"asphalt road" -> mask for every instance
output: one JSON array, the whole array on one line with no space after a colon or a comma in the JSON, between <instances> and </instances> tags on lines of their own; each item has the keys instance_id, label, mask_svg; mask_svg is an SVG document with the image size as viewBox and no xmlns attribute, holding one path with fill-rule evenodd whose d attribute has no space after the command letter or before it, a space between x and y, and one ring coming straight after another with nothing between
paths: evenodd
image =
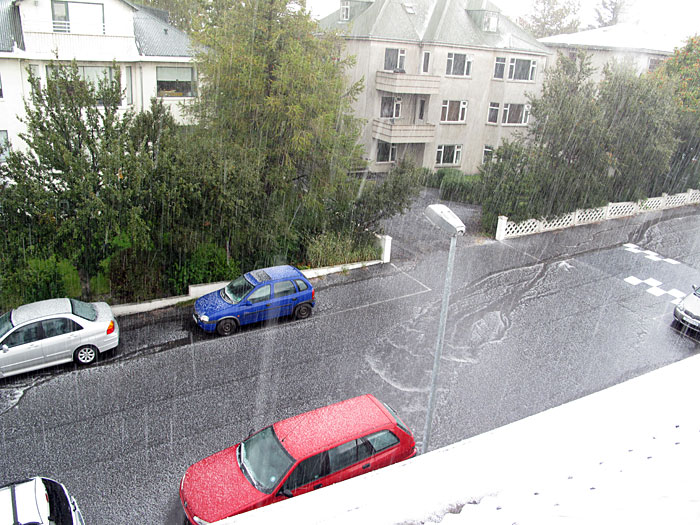
<instances>
[{"instance_id":1,"label":"asphalt road","mask_svg":"<svg viewBox=\"0 0 700 525\"><path fill-rule=\"evenodd\" d=\"M421 217L421 206L433 197L425 196L408 214L385 225L394 240L394 263L316 280L317 306L310 320L255 326L228 338L202 335L190 321L190 308L177 308L121 319L122 343L116 352L91 368L61 367L0 382L1 483L36 474L54 477L67 485L82 507L88 524L180 524L182 519L177 492L181 476L191 463L245 438L251 430L306 410L370 391L396 408L421 441L449 241ZM499 242L478 235L478 209L452 206L471 227L469 235L459 238L431 446L440 447L522 418L693 355L700 351L700 334L680 332L670 326L674 289L688 294L692 284L700 284L700 210L697 206ZM649 283L632 284L652 278L659 282L651 294Z\"/></svg>"}]
</instances>

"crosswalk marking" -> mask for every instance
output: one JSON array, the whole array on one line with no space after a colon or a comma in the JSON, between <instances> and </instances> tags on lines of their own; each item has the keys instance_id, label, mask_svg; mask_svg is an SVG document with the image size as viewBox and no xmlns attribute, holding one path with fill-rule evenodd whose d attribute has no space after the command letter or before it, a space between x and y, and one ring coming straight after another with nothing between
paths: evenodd
<instances>
[{"instance_id":1,"label":"crosswalk marking","mask_svg":"<svg viewBox=\"0 0 700 525\"><path fill-rule=\"evenodd\" d=\"M675 265L680 264L680 262L669 258L665 258L660 256L655 252L648 250L644 250L635 244L631 243L627 243L623 245L624 250L634 253L639 253L644 254L647 259L654 261L662 261L671 264Z\"/></svg>"},{"instance_id":2,"label":"crosswalk marking","mask_svg":"<svg viewBox=\"0 0 700 525\"><path fill-rule=\"evenodd\" d=\"M631 285L636 286L640 284L646 284L649 288L645 291L657 297L667 294L674 298L671 304L677 305L686 295L685 293L674 288L667 291L660 288L661 282L652 278L642 280L634 276L630 276L624 279L624 281Z\"/></svg>"}]
</instances>

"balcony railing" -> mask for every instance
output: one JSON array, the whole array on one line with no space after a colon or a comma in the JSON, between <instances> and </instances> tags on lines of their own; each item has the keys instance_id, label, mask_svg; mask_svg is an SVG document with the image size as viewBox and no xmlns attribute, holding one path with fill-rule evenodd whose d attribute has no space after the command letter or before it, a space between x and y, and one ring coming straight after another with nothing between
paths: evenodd
<instances>
[{"instance_id":1,"label":"balcony railing","mask_svg":"<svg viewBox=\"0 0 700 525\"><path fill-rule=\"evenodd\" d=\"M431 95L439 93L440 83L440 77L431 75L421 75L409 74L401 72L376 71L375 86L377 90L398 94L416 94Z\"/></svg>"},{"instance_id":2,"label":"balcony railing","mask_svg":"<svg viewBox=\"0 0 700 525\"><path fill-rule=\"evenodd\" d=\"M433 142L435 138L436 126L432 124L413 124L397 122L392 119L374 119L372 123L372 138L395 144L424 143Z\"/></svg>"},{"instance_id":3,"label":"balcony railing","mask_svg":"<svg viewBox=\"0 0 700 525\"><path fill-rule=\"evenodd\" d=\"M70 21L62 21L54 20L53 23L53 31L56 32L69 33L70 31Z\"/></svg>"}]
</instances>

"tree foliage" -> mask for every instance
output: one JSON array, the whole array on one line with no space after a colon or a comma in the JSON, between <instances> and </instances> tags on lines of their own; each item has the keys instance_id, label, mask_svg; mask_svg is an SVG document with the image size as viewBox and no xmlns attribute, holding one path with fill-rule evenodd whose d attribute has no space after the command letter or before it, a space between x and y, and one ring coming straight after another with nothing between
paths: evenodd
<instances>
[{"instance_id":1,"label":"tree foliage","mask_svg":"<svg viewBox=\"0 0 700 525\"><path fill-rule=\"evenodd\" d=\"M591 79L590 57L580 51L575 58L559 55L556 67L548 70L541 96L531 98L531 113L533 120L527 135L514 143L506 143L496 150L494 160L481 168L484 221L485 228L494 229L498 215L506 215L513 220L554 216L584 208L600 206L608 202L634 200L655 196L675 188L677 182L669 173L672 155L679 141L674 133L678 112L669 86L650 75L637 76L634 71L622 65L613 64L605 68L602 82L596 85Z\"/></svg>"},{"instance_id":2,"label":"tree foliage","mask_svg":"<svg viewBox=\"0 0 700 525\"><path fill-rule=\"evenodd\" d=\"M601 0L599 6L595 8L597 27L606 27L618 24L620 21L621 14L628 5L629 1L627 0Z\"/></svg>"},{"instance_id":3,"label":"tree foliage","mask_svg":"<svg viewBox=\"0 0 700 525\"><path fill-rule=\"evenodd\" d=\"M580 23L577 17L579 6L575 0L533 0L531 14L524 17L519 18L518 22L521 27L529 32L537 39L549 36L567 33L572 33L578 31Z\"/></svg>"}]
</instances>

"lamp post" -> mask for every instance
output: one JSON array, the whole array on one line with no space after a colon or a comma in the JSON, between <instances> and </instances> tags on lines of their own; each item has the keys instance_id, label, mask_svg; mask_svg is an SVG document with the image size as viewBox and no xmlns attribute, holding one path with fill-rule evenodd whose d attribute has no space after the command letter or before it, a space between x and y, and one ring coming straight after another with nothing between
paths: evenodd
<instances>
[{"instance_id":1,"label":"lamp post","mask_svg":"<svg viewBox=\"0 0 700 525\"><path fill-rule=\"evenodd\" d=\"M448 309L455 249L457 236L465 234L465 226L452 210L442 204L428 205L424 213L430 222L450 235L450 245L439 323L437 341L431 378L428 408L425 425L422 449L422 453L427 452L432 428L432 421L435 404L435 393L441 356L444 343L444 336Z\"/></svg>"}]
</instances>

